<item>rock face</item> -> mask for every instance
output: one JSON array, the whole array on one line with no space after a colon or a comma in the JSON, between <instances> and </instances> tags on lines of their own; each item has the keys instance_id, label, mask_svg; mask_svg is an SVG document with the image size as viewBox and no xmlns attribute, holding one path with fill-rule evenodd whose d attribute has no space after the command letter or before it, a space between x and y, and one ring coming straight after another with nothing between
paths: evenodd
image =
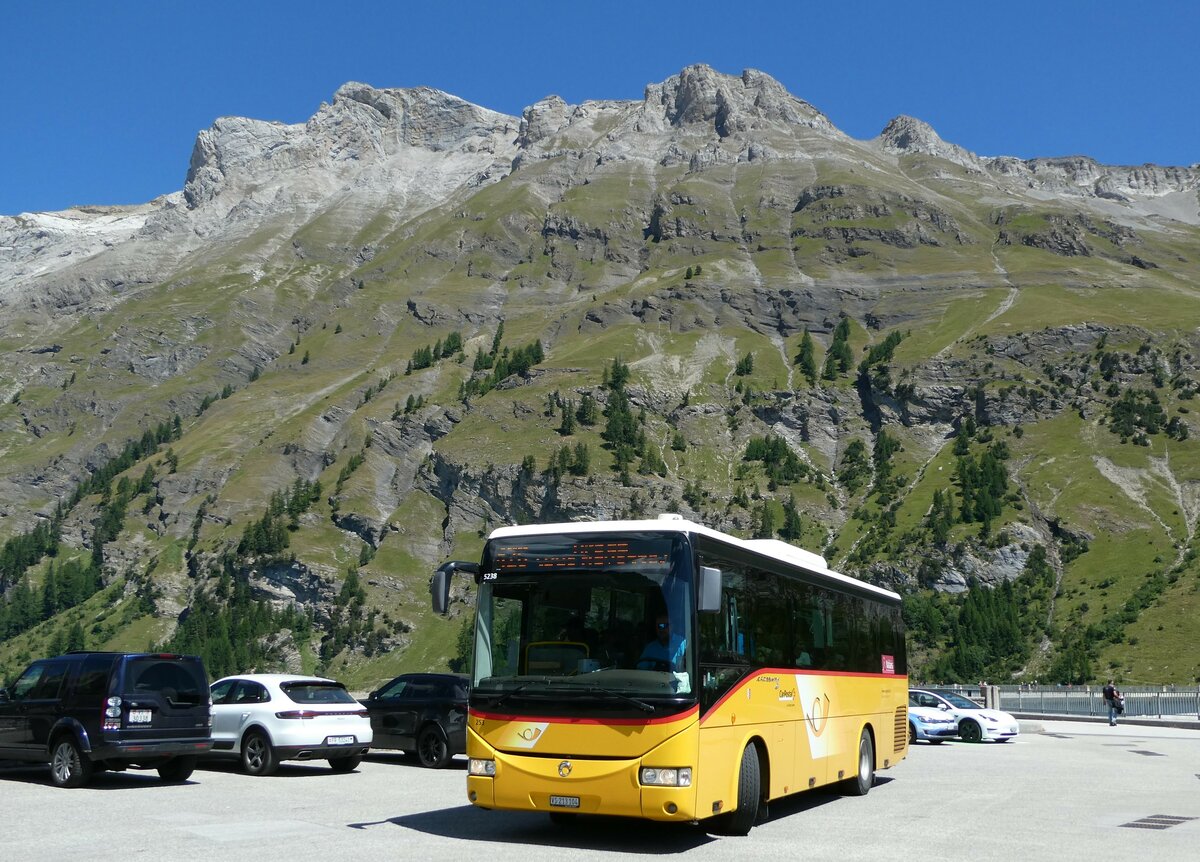
<instances>
[{"instance_id":1,"label":"rock face","mask_svg":"<svg viewBox=\"0 0 1200 862\"><path fill-rule=\"evenodd\" d=\"M181 437L131 462L157 471L132 530L104 552L114 570L174 559L193 538L211 560L237 546L242 529L298 480L324 482L317 508L292 523L299 560L267 562L252 572L255 589L277 601L329 605L339 571L377 552L411 576L502 522L612 517L672 510L746 533L755 529L746 442L767 433L783 438L805 467L806 542L835 545L844 524L870 509L842 475L847 451L870 451L885 429L907 435L906 494L967 419L989 429L1108 414L1111 386L1196 394L1194 326L1184 321L1168 352L1164 325L1089 316L1104 291L1164 290L1180 304L1197 277L1193 245L1200 216L1198 167L1106 166L1084 157L1027 159L979 156L944 140L925 122L901 115L872 140L854 140L762 71L725 75L699 64L646 88L642 100L571 103L550 95L511 118L430 88L384 89L348 82L301 125L224 116L197 136L182 190L141 205L0 216L0 540L30 530L158 423L180 416ZM620 355L632 361L631 405L652 426L645 443L662 461L579 476L562 469L562 450L589 439L597 457L612 458L603 417L579 435L560 429L566 402L588 396L609 407L600 367ZM1012 579L1057 516L1029 506L1024 532L993 549L978 541L941 570L943 589ZM806 331L824 360L842 320L854 325L844 369L805 380L796 349ZM87 549L113 488L90 492L63 526L67 544ZM491 371L533 339L550 357L543 365L490 379ZM891 332L922 345L899 362L871 357ZM452 331L465 342L461 354L432 355ZM1025 300L1064 319L1024 320ZM885 577L901 584L920 561L909 560ZM1162 482L1188 500L1193 477ZM1189 420L1178 410L1174 434L1186 436ZM736 371L749 352L756 372ZM784 494L764 481L754 494Z\"/></svg>"},{"instance_id":2,"label":"rock face","mask_svg":"<svg viewBox=\"0 0 1200 862\"><path fill-rule=\"evenodd\" d=\"M664 165L687 163L692 170L764 159L809 159L823 153L851 164L875 160L875 154L923 153L990 176L1017 193L1029 190L1125 203L1137 212L1169 213L1193 224L1200 223L1200 173L1193 167L1111 167L1087 158L1045 159L981 158L940 138L928 124L904 115L893 119L874 142L857 142L838 131L818 109L791 95L770 76L752 69L731 77L699 64L647 89L642 102L590 102L573 107L554 95L528 108L520 119L490 111L430 88L380 89L348 82L304 124L291 125L227 116L198 134L182 191L136 207L84 207L53 214L0 215L0 303L74 311L94 303L106 303L133 284L149 283L205 246L279 220L296 225L333 206L359 209L362 219L383 208L411 217L465 192L499 180L516 167L589 151L593 162L570 169L574 183L610 160L642 159Z\"/></svg>"},{"instance_id":3,"label":"rock face","mask_svg":"<svg viewBox=\"0 0 1200 862\"><path fill-rule=\"evenodd\" d=\"M227 211L248 203L269 206L283 195L294 202L315 202L341 191L377 189L411 212L443 202L457 187L477 185L509 164L517 152L512 139L517 126L514 119L473 105L433 89L379 90L360 83L347 83L306 124L290 126L235 117L223 118L197 136L183 191L189 209L197 210L224 198Z\"/></svg>"},{"instance_id":4,"label":"rock face","mask_svg":"<svg viewBox=\"0 0 1200 862\"><path fill-rule=\"evenodd\" d=\"M877 141L885 151L901 154L910 153L920 153L938 157L978 172L985 170L984 162L968 151L956 145L943 141L928 123L907 116L900 116L891 120L882 132Z\"/></svg>"}]
</instances>

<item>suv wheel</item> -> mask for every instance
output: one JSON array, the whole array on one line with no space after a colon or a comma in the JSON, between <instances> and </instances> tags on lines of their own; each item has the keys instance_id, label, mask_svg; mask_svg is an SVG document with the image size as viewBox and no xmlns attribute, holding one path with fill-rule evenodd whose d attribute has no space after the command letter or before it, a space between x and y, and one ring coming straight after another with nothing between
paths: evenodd
<instances>
[{"instance_id":1,"label":"suv wheel","mask_svg":"<svg viewBox=\"0 0 1200 862\"><path fill-rule=\"evenodd\" d=\"M330 758L328 761L332 770L336 772L351 772L360 765L362 758L359 754L350 756Z\"/></svg>"},{"instance_id":2,"label":"suv wheel","mask_svg":"<svg viewBox=\"0 0 1200 862\"><path fill-rule=\"evenodd\" d=\"M193 772L196 766L197 760L196 756L177 756L168 761L156 770L162 780L169 782L182 782L187 780Z\"/></svg>"},{"instance_id":3,"label":"suv wheel","mask_svg":"<svg viewBox=\"0 0 1200 862\"><path fill-rule=\"evenodd\" d=\"M278 765L278 759L269 738L263 732L255 730L248 733L243 742L241 756L242 764L245 771L251 775L264 776L274 773Z\"/></svg>"},{"instance_id":4,"label":"suv wheel","mask_svg":"<svg viewBox=\"0 0 1200 862\"><path fill-rule=\"evenodd\" d=\"M451 757L448 744L440 730L435 725L430 725L423 730L418 738L417 749L418 759L422 766L429 768L442 768L448 763Z\"/></svg>"},{"instance_id":5,"label":"suv wheel","mask_svg":"<svg viewBox=\"0 0 1200 862\"><path fill-rule=\"evenodd\" d=\"M54 745L51 758L51 779L54 786L71 788L83 786L90 778L92 771L91 762L80 750L76 742L71 737L61 737Z\"/></svg>"}]
</instances>

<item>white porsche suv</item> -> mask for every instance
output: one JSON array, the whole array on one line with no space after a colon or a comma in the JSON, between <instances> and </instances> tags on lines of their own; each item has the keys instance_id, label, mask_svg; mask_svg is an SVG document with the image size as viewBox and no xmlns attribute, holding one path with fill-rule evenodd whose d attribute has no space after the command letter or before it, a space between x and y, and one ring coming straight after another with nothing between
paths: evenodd
<instances>
[{"instance_id":1,"label":"white porsche suv","mask_svg":"<svg viewBox=\"0 0 1200 862\"><path fill-rule=\"evenodd\" d=\"M335 771L346 772L356 769L372 742L373 734L367 710L348 693L344 685L331 679L285 674L248 674L222 678L211 685L213 756L239 757L244 771L254 775L269 775L276 770L280 761L325 759Z\"/></svg>"}]
</instances>

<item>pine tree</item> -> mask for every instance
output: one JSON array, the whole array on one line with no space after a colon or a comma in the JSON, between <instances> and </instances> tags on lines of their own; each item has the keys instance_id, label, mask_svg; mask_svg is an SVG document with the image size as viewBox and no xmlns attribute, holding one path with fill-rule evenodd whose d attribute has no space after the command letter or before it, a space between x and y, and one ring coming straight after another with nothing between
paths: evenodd
<instances>
[{"instance_id":1,"label":"pine tree","mask_svg":"<svg viewBox=\"0 0 1200 862\"><path fill-rule=\"evenodd\" d=\"M595 400L590 393L586 392L582 395L576 417L580 424L589 427L593 426L597 423L599 414L597 405Z\"/></svg>"},{"instance_id":2,"label":"pine tree","mask_svg":"<svg viewBox=\"0 0 1200 862\"><path fill-rule=\"evenodd\" d=\"M80 621L76 620L67 634L66 639L66 650L82 650L86 648L86 643L85 634Z\"/></svg>"},{"instance_id":3,"label":"pine tree","mask_svg":"<svg viewBox=\"0 0 1200 862\"><path fill-rule=\"evenodd\" d=\"M573 400L567 399L562 408L562 420L557 432L563 436L569 436L574 434L576 421L575 412L575 406Z\"/></svg>"},{"instance_id":4,"label":"pine tree","mask_svg":"<svg viewBox=\"0 0 1200 862\"><path fill-rule=\"evenodd\" d=\"M790 495L783 503L784 521L778 532L781 538L790 541L797 541L802 538L803 524L794 495Z\"/></svg>"},{"instance_id":5,"label":"pine tree","mask_svg":"<svg viewBox=\"0 0 1200 862\"><path fill-rule=\"evenodd\" d=\"M803 334L799 350L795 361L804 377L808 380L810 386L815 385L817 373L815 361L815 349L813 339L806 327Z\"/></svg>"},{"instance_id":6,"label":"pine tree","mask_svg":"<svg viewBox=\"0 0 1200 862\"><path fill-rule=\"evenodd\" d=\"M591 459L590 451L587 445L582 442L578 442L574 449L574 458L569 469L572 475L581 477L589 475Z\"/></svg>"},{"instance_id":7,"label":"pine tree","mask_svg":"<svg viewBox=\"0 0 1200 862\"><path fill-rule=\"evenodd\" d=\"M755 515L755 529L754 538L761 539L773 538L776 531L776 517L773 509L769 503L764 500L760 505Z\"/></svg>"},{"instance_id":8,"label":"pine tree","mask_svg":"<svg viewBox=\"0 0 1200 862\"><path fill-rule=\"evenodd\" d=\"M57 581L53 565L48 569L43 585L42 598L42 617L49 620L60 608Z\"/></svg>"}]
</instances>

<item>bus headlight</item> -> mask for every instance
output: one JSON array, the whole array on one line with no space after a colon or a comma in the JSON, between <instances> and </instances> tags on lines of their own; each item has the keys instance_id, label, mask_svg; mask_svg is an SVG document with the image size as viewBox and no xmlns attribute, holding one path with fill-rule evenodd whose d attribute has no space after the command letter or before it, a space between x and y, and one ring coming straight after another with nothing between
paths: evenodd
<instances>
[{"instance_id":1,"label":"bus headlight","mask_svg":"<svg viewBox=\"0 0 1200 862\"><path fill-rule=\"evenodd\" d=\"M494 777L495 773L495 760L487 759L470 758L468 762L468 773L471 775Z\"/></svg>"},{"instance_id":2,"label":"bus headlight","mask_svg":"<svg viewBox=\"0 0 1200 862\"><path fill-rule=\"evenodd\" d=\"M640 770L640 780L643 785L681 787L687 787L691 785L692 777L692 767L666 768L657 768L645 767Z\"/></svg>"}]
</instances>

